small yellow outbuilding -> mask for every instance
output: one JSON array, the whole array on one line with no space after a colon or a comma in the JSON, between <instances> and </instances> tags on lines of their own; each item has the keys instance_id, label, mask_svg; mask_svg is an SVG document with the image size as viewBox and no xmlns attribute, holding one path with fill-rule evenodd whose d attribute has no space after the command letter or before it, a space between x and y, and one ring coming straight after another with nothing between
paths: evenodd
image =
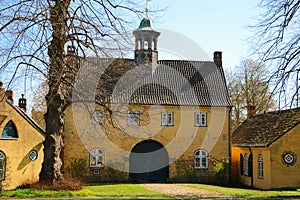
<instances>
[{"instance_id":1,"label":"small yellow outbuilding","mask_svg":"<svg viewBox=\"0 0 300 200\"><path fill-rule=\"evenodd\" d=\"M13 92L10 90L5 91L2 87L2 82L0 82L0 155L0 187L5 190L10 189L14 189L19 186L29 183L37 182L39 178L39 172L40 172L43 160L43 148L44 132L26 113L26 99L23 97L19 99L19 106L14 105Z\"/></svg>"},{"instance_id":2,"label":"small yellow outbuilding","mask_svg":"<svg viewBox=\"0 0 300 200\"><path fill-rule=\"evenodd\" d=\"M233 132L232 141L232 177L244 184L256 188L267 189L293 187L300 187L300 163L298 157L300 154L300 108L296 109L284 110L254 115L251 116L245 121Z\"/></svg>"}]
</instances>

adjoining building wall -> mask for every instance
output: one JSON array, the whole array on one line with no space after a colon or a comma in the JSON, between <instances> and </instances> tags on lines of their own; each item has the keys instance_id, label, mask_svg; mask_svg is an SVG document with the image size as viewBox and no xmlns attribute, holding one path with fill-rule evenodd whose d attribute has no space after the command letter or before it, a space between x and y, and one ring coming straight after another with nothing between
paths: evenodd
<instances>
[{"instance_id":1,"label":"adjoining building wall","mask_svg":"<svg viewBox=\"0 0 300 200\"><path fill-rule=\"evenodd\" d=\"M270 160L270 151L268 147L257 148L241 147L232 147L232 165L231 169L232 171L231 176L232 174L232 179L235 180L240 181L242 184L256 188L267 189L271 189L271 176L272 178L271 173L272 172ZM245 175L243 171L244 171L244 163L241 162L241 158L245 159L245 155L249 155L251 154L252 156L252 174ZM259 157L263 158L262 159L262 174L259 175Z\"/></svg>"},{"instance_id":2,"label":"adjoining building wall","mask_svg":"<svg viewBox=\"0 0 300 200\"><path fill-rule=\"evenodd\" d=\"M169 179L166 181L196 181L204 182L215 181L214 167L218 162L225 164L229 159L229 108L223 107L217 108L185 106L134 105L124 106L117 105L113 108L114 112L110 114L104 110L104 124L95 124L91 119L93 111L89 112L83 107L73 104L73 106L68 107L65 116L65 130L64 134L65 142L65 151L64 156L66 169L70 174L75 173L70 164L79 159L86 164L84 168L82 176L87 176L92 181L100 182L103 181L124 181L129 180L129 162L130 154L134 147L139 143L146 140L155 141L163 145L168 153L169 159ZM91 168L89 165L89 151L94 148L98 148L103 150L104 154L104 166L97 168ZM208 167L204 169L194 169L194 152L201 149L208 152ZM136 126L128 125L128 110L139 112L139 125ZM202 112L206 113L206 126L200 127L195 126L195 112ZM163 126L161 117L164 110L173 114L173 125ZM228 178L228 172L223 171L218 174L224 178ZM98 109L103 109L98 105L90 105L91 110Z\"/></svg>"},{"instance_id":3,"label":"adjoining building wall","mask_svg":"<svg viewBox=\"0 0 300 200\"><path fill-rule=\"evenodd\" d=\"M19 186L24 184L37 182L39 178L39 172L40 172L43 160L43 144L44 136L31 125L17 110L4 99L0 96L0 150L5 156L6 165L5 170L5 180L2 181L2 185L3 189L14 189ZM12 121L17 131L17 138L7 138L3 137L3 130L10 121ZM29 153L33 159L37 151L37 160L30 160ZM32 152L33 149L36 152ZM0 89L4 90L3 88Z\"/></svg>"},{"instance_id":4,"label":"adjoining building wall","mask_svg":"<svg viewBox=\"0 0 300 200\"><path fill-rule=\"evenodd\" d=\"M300 125L298 125L290 130L284 135L267 147L232 147L232 178L239 181L245 185L263 189L272 189L288 187L299 187L300 179L300 164L297 158L300 153L300 148L299 144L300 138ZM242 174L241 169L241 165L243 165L240 161L242 154L244 158L244 154L250 155L251 152L253 159L253 172L252 176L247 176ZM263 175L262 177L258 175L258 163L259 155L261 155L263 160Z\"/></svg>"},{"instance_id":5,"label":"adjoining building wall","mask_svg":"<svg viewBox=\"0 0 300 200\"><path fill-rule=\"evenodd\" d=\"M245 157L244 156L245 154L249 155L250 153L249 149L248 148L238 147L232 147L231 150L232 150L231 157L232 155L231 162L231 175L233 180L235 180L239 181L243 184L249 186L251 186L251 178L250 176L246 176L243 174L243 170L244 166L243 165L243 161L241 161L241 156Z\"/></svg>"},{"instance_id":6,"label":"adjoining building wall","mask_svg":"<svg viewBox=\"0 0 300 200\"><path fill-rule=\"evenodd\" d=\"M287 133L272 144L270 146L272 181L271 188L294 187L300 187L300 162L299 158L300 154L300 144L299 146L300 138L300 126L299 124ZM288 162L284 160L285 155Z\"/></svg>"}]
</instances>

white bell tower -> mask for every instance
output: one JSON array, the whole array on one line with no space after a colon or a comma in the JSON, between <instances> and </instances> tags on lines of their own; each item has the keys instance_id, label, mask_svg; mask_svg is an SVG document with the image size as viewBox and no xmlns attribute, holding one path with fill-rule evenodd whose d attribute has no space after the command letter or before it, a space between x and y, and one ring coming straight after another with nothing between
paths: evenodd
<instances>
[{"instance_id":1,"label":"white bell tower","mask_svg":"<svg viewBox=\"0 0 300 200\"><path fill-rule=\"evenodd\" d=\"M134 32L133 30L133 34L135 37L135 60L137 64L142 64L150 66L154 69L156 67L158 60L157 44L159 35L160 35L160 32L156 31L154 28L152 21L148 18L144 18L140 23L140 26Z\"/></svg>"}]
</instances>

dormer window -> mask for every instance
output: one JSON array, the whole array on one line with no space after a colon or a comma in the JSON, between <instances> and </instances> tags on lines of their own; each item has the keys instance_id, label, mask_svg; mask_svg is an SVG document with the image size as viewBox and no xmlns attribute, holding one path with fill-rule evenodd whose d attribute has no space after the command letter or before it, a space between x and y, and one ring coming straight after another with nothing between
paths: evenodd
<instances>
[{"instance_id":1,"label":"dormer window","mask_svg":"<svg viewBox=\"0 0 300 200\"><path fill-rule=\"evenodd\" d=\"M17 130L15 125L11 119L5 126L2 132L2 139L14 139L18 138Z\"/></svg>"}]
</instances>

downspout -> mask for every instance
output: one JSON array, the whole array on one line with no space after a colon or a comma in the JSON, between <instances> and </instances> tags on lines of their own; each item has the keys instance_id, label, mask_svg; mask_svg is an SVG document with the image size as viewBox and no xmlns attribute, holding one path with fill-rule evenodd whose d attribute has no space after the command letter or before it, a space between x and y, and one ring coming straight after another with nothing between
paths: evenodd
<instances>
[{"instance_id":1,"label":"downspout","mask_svg":"<svg viewBox=\"0 0 300 200\"><path fill-rule=\"evenodd\" d=\"M249 149L251 157L252 155L251 166L252 164L251 168L252 172L251 173L251 187L253 187L253 180L254 182L253 175L253 156L252 151L250 146L248 147ZM248 166L248 171L249 169L249 164ZM249 163L249 160L248 161Z\"/></svg>"},{"instance_id":2,"label":"downspout","mask_svg":"<svg viewBox=\"0 0 300 200\"><path fill-rule=\"evenodd\" d=\"M229 156L229 179L232 179L232 174L231 172L232 166L231 167L232 163L231 146L231 121L232 107L229 108L228 123L228 140Z\"/></svg>"}]
</instances>

